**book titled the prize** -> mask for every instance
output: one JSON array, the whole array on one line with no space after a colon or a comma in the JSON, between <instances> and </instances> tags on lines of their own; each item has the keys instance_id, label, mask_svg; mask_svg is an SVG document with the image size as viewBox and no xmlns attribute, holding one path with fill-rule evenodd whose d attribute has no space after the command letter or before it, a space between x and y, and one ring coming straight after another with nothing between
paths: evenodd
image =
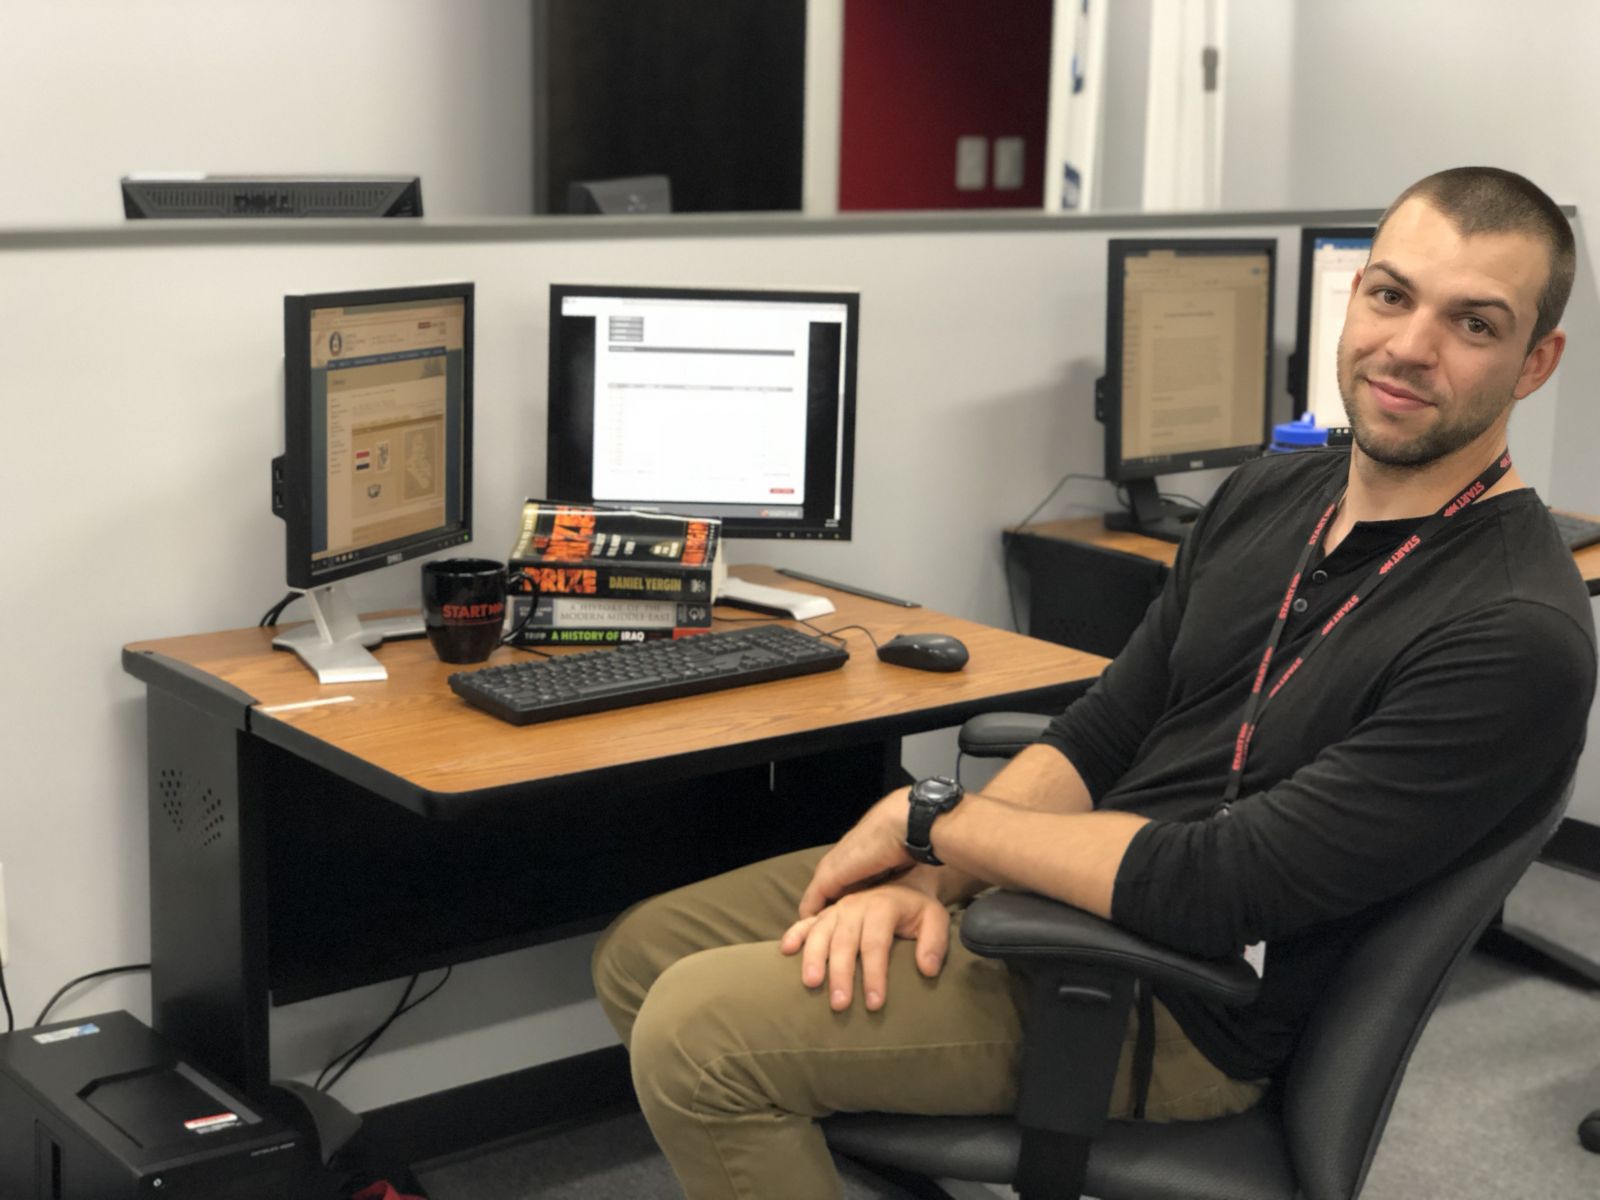
<instances>
[{"instance_id":1,"label":"book titled the prize","mask_svg":"<svg viewBox=\"0 0 1600 1200\"><path fill-rule=\"evenodd\" d=\"M511 565L517 576L512 581L512 592L535 593L541 595L582 596L613 599L658 600L697 600L707 604L712 598L713 576L711 567L687 567L616 561L584 560L568 563L513 558Z\"/></svg>"},{"instance_id":2,"label":"book titled the prize","mask_svg":"<svg viewBox=\"0 0 1600 1200\"><path fill-rule=\"evenodd\" d=\"M543 563L576 563L590 561L668 564L709 569L717 552L721 522L713 518L696 518L534 499L525 501L520 534L511 559Z\"/></svg>"}]
</instances>

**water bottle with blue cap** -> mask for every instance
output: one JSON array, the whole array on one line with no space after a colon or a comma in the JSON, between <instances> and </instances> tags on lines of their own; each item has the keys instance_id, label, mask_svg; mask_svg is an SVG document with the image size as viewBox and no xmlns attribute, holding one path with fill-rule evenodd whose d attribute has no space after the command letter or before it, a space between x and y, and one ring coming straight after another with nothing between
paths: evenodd
<instances>
[{"instance_id":1,"label":"water bottle with blue cap","mask_svg":"<svg viewBox=\"0 0 1600 1200\"><path fill-rule=\"evenodd\" d=\"M1329 429L1317 425L1314 415L1307 411L1293 422L1274 425L1272 441L1268 448L1268 453L1286 453L1327 447Z\"/></svg>"}]
</instances>

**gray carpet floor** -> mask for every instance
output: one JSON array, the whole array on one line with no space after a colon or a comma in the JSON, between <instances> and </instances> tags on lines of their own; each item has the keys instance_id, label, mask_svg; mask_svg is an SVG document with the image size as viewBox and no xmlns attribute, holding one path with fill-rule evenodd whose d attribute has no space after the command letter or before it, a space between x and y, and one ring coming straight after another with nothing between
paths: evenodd
<instances>
[{"instance_id":1,"label":"gray carpet floor","mask_svg":"<svg viewBox=\"0 0 1600 1200\"><path fill-rule=\"evenodd\" d=\"M1600 1106L1600 993L1571 987L1476 954L1463 967L1418 1045L1365 1189L1362 1200L1595 1200L1600 1197L1600 1157L1581 1148L1574 1133L1580 1118ZM674 1200L682 1196L639 1115L633 1113L533 1137L426 1167L420 1175L434 1200ZM1536 864L1507 904L1508 922L1535 930L1592 959L1600 961L1600 883ZM905 1194L858 1167L842 1164L846 1200L903 1200Z\"/></svg>"}]
</instances>

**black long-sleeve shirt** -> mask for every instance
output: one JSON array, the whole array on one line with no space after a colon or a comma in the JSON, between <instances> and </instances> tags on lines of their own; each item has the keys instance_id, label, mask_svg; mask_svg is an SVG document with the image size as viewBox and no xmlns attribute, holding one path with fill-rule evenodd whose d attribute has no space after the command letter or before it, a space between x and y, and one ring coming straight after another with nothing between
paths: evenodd
<instances>
[{"instance_id":1,"label":"black long-sleeve shirt","mask_svg":"<svg viewBox=\"0 0 1600 1200\"><path fill-rule=\"evenodd\" d=\"M1099 808L1133 811L1153 819L1133 838L1114 884L1112 915L1116 923L1187 952L1221 957L1259 940L1268 943L1262 991L1251 1007L1224 1010L1178 994L1161 995L1198 1048L1234 1078L1266 1078L1285 1060L1324 980L1350 939L1384 902L1425 882L1465 856L1481 856L1528 825L1530 805L1565 777L1582 745L1596 675L1595 634L1587 595L1572 558L1534 492L1526 488L1477 502L1424 543L1342 622L1327 644L1269 704L1254 734L1240 796L1228 815L1218 815L1248 690L1295 564L1317 519L1343 487L1349 457L1332 452L1273 456L1244 465L1227 480L1192 528L1163 591L1128 644L1087 695L1054 721L1044 739L1074 763ZM1359 522L1332 554L1313 563L1299 589L1306 610L1291 613L1274 662L1283 664L1420 521Z\"/></svg>"}]
</instances>

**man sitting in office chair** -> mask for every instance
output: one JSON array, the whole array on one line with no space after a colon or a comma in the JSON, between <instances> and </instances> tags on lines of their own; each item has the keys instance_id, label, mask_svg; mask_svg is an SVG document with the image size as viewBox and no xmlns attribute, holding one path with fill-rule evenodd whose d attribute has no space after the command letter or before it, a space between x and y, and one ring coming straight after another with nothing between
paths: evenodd
<instances>
[{"instance_id":1,"label":"man sitting in office chair","mask_svg":"<svg viewBox=\"0 0 1600 1200\"><path fill-rule=\"evenodd\" d=\"M1505 448L1511 408L1551 377L1566 341L1557 326L1574 276L1574 238L1561 210L1525 178L1491 168L1460 168L1420 180L1391 205L1351 293L1337 365L1354 441L1352 453L1270 456L1237 469L1194 524L1161 597L1103 678L978 794L930 780L885 796L837 845L780 857L644 902L614 923L594 956L598 996L630 1052L641 1107L690 1197L828 1197L839 1187L816 1117L850 1109L935 1114L1005 1113L1015 1106L1020 986L999 963L972 955L951 934L952 911L982 888L997 884L1051 895L1194 955L1248 955L1263 975L1259 1001L1245 1010L1222 1010L1176 996L1140 1004L1155 1041L1135 1070L1133 1022L1113 1098L1113 1116L1202 1119L1250 1107L1287 1054L1327 972L1361 924L1389 900L1525 829L1527 806L1567 774L1581 745L1596 678L1591 607L1571 557Z\"/></svg>"}]
</instances>

